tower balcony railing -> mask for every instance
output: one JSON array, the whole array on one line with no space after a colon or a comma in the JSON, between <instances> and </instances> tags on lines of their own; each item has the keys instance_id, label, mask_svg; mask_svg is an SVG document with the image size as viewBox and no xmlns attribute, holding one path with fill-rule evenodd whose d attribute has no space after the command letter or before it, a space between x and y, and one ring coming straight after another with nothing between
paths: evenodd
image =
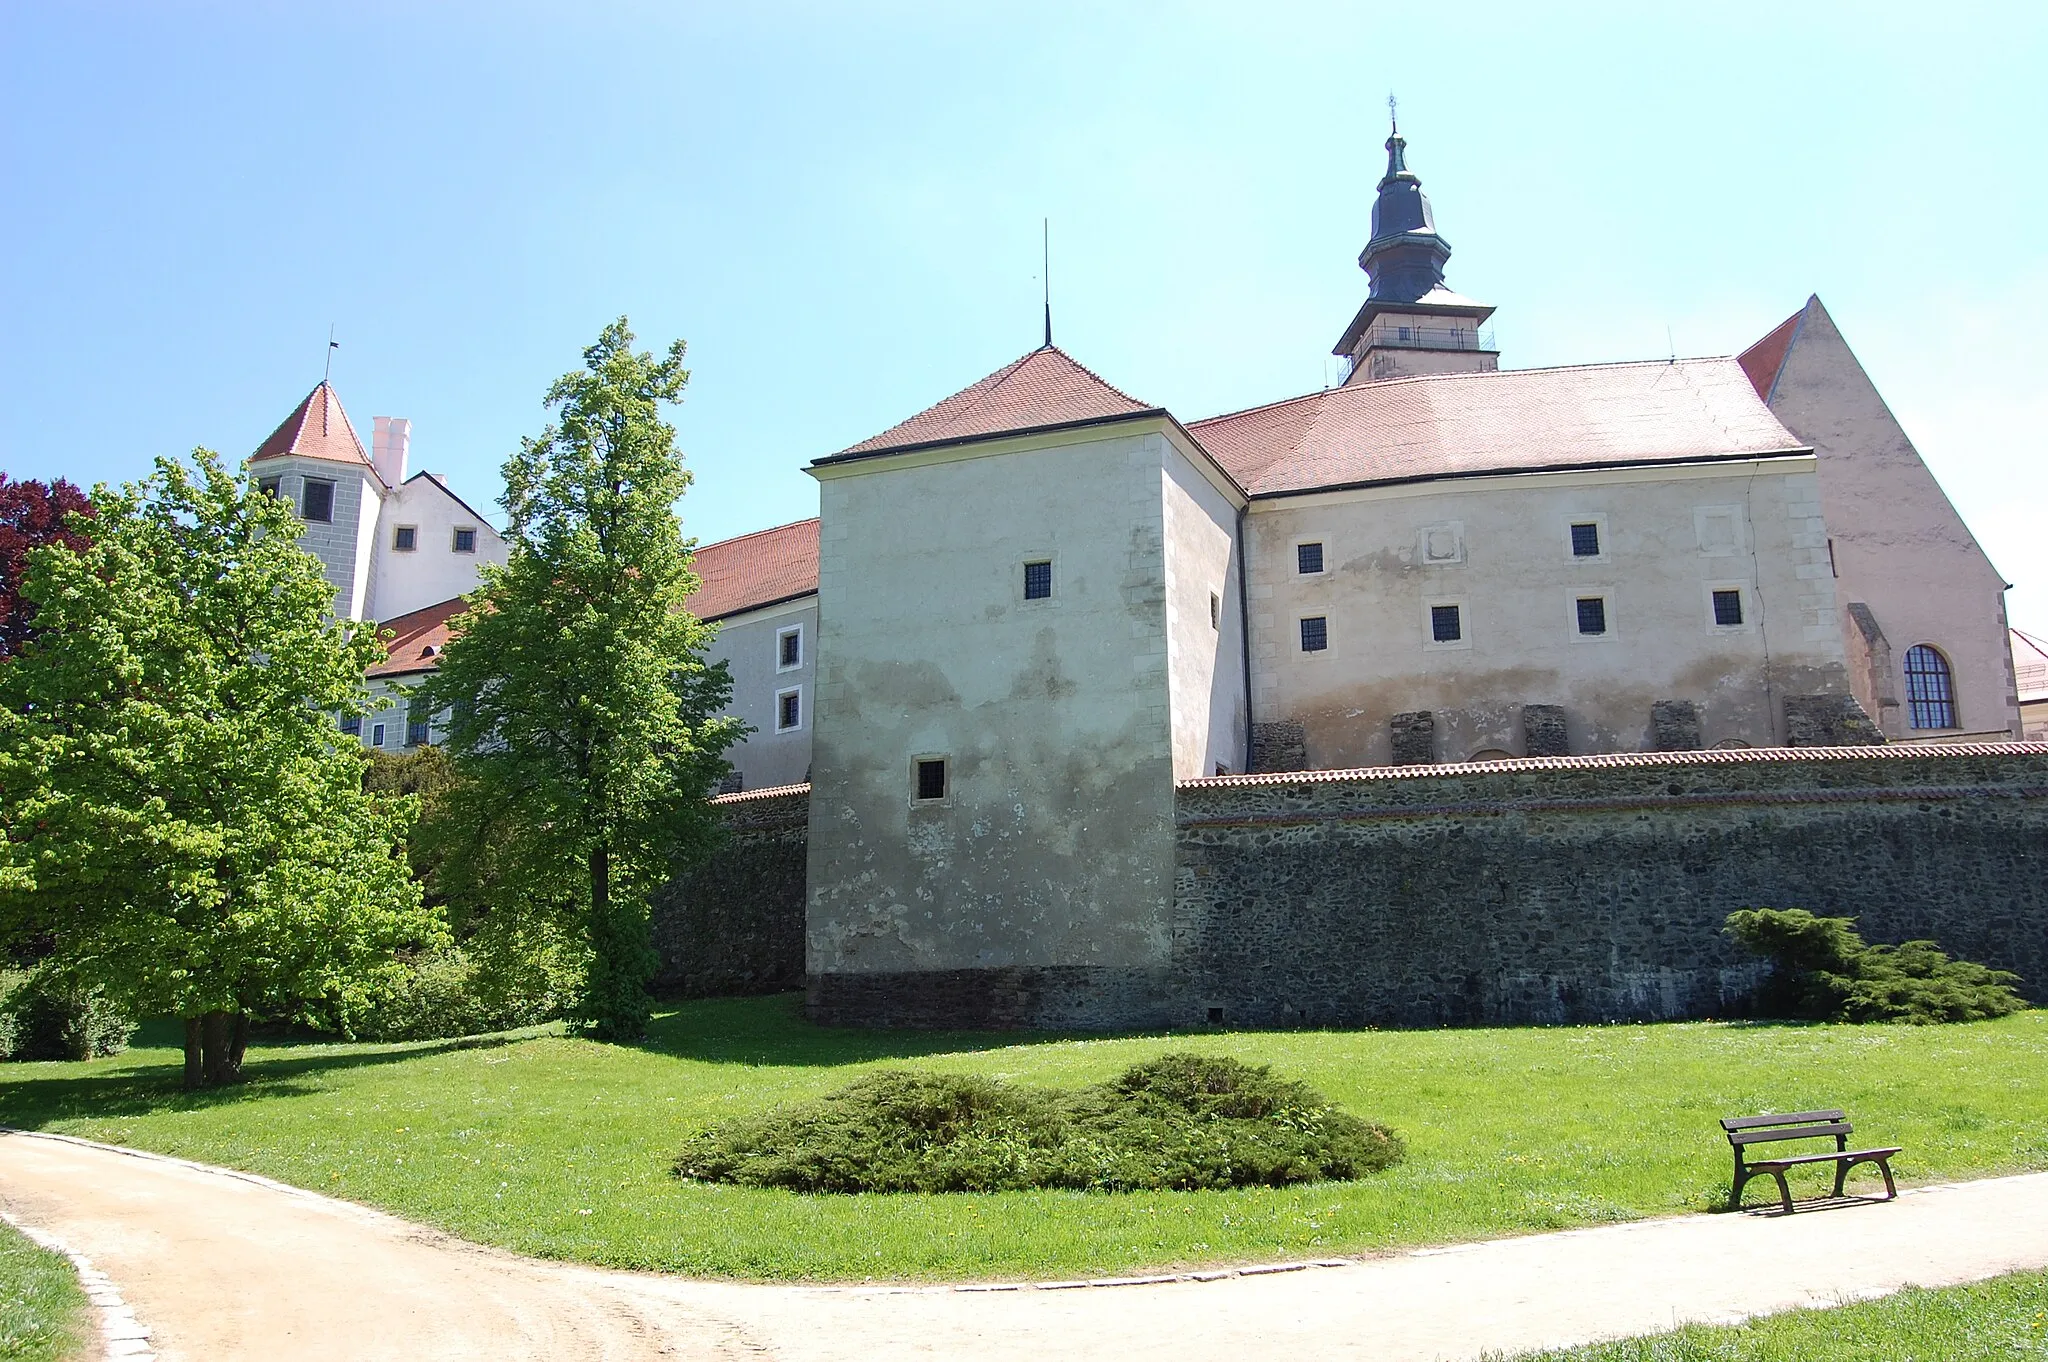
<instances>
[{"instance_id":1,"label":"tower balcony railing","mask_svg":"<svg viewBox=\"0 0 2048 1362\"><path fill-rule=\"evenodd\" d=\"M1479 351L1490 351L1495 349L1493 331L1480 332L1473 328L1457 327L1425 327L1385 323L1374 326L1367 334L1368 347Z\"/></svg>"}]
</instances>

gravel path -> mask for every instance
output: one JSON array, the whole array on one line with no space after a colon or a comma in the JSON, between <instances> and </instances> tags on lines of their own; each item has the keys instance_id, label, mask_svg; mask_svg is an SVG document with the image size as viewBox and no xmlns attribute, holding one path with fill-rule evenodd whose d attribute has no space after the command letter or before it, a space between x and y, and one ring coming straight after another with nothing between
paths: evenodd
<instances>
[{"instance_id":1,"label":"gravel path","mask_svg":"<svg viewBox=\"0 0 2048 1362\"><path fill-rule=\"evenodd\" d=\"M94 1261L126 1299L162 1362L442 1359L775 1359L779 1362L862 1362L897 1358L1017 1362L1099 1357L1124 1362L1239 1362L1249 1357L1429 1362L1667 1329L1679 1321L1713 1321L2048 1266L2048 1173L1917 1189L1888 1204L1860 1203L1791 1216L1689 1216L1274 1271L1257 1269L1113 1286L830 1288L738 1284L571 1267L485 1249L383 1214L244 1174L49 1135L0 1134L0 1206Z\"/></svg>"}]
</instances>

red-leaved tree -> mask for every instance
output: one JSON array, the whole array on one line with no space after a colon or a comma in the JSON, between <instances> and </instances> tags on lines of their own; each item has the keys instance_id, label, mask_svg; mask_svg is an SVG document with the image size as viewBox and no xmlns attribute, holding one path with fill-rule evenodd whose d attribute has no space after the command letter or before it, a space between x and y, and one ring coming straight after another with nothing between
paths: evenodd
<instances>
[{"instance_id":1,"label":"red-leaved tree","mask_svg":"<svg viewBox=\"0 0 2048 1362\"><path fill-rule=\"evenodd\" d=\"M87 546L87 538L66 523L73 512L91 515L89 496L72 483L61 478L47 485L40 481L12 479L0 471L0 661L14 657L31 634L34 606L19 595L29 549L58 541L77 551Z\"/></svg>"}]
</instances>

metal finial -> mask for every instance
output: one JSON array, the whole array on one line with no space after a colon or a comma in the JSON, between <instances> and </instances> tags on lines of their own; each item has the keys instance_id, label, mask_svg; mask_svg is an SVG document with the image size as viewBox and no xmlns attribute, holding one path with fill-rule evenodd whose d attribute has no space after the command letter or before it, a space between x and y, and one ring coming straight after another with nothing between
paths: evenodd
<instances>
[{"instance_id":1,"label":"metal finial","mask_svg":"<svg viewBox=\"0 0 2048 1362\"><path fill-rule=\"evenodd\" d=\"M1044 306L1044 348L1049 348L1053 345L1052 324L1049 296L1049 218L1042 219L1042 282Z\"/></svg>"},{"instance_id":2,"label":"metal finial","mask_svg":"<svg viewBox=\"0 0 2048 1362\"><path fill-rule=\"evenodd\" d=\"M334 352L338 347L338 342L334 338L334 324L330 323L330 336L326 356L326 362L323 374L323 385L327 384L331 378L331 365Z\"/></svg>"},{"instance_id":3,"label":"metal finial","mask_svg":"<svg viewBox=\"0 0 2048 1362\"><path fill-rule=\"evenodd\" d=\"M1397 99L1394 94L1390 92L1387 100L1390 116L1390 132L1398 135Z\"/></svg>"}]
</instances>

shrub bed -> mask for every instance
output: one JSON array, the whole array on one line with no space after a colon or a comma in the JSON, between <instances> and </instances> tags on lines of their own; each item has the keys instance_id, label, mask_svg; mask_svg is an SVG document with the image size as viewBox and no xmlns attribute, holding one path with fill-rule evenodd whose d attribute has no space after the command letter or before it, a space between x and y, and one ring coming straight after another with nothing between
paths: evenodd
<instances>
[{"instance_id":1,"label":"shrub bed","mask_svg":"<svg viewBox=\"0 0 2048 1362\"><path fill-rule=\"evenodd\" d=\"M98 990L62 980L44 970L0 973L0 1060L87 1060L122 1052L136 1025Z\"/></svg>"},{"instance_id":2,"label":"shrub bed","mask_svg":"<svg viewBox=\"0 0 2048 1362\"><path fill-rule=\"evenodd\" d=\"M1870 945L1854 928L1854 919L1818 916L1802 909L1753 909L1730 914L1725 929L1746 949L1773 962L1772 972L1756 998L1764 1015L1846 1022L1901 1022L1925 1024L1995 1019L2023 1010L2028 1004L2013 988L2018 975L1950 957L1931 940L1908 941L1896 946Z\"/></svg>"},{"instance_id":3,"label":"shrub bed","mask_svg":"<svg viewBox=\"0 0 2048 1362\"><path fill-rule=\"evenodd\" d=\"M814 1192L979 1192L1050 1188L1096 1191L1185 1190L1352 1180L1390 1167L1403 1157L1404 1143L1392 1131L1340 1111L1309 1086L1229 1058L1170 1053L1133 1066L1112 1081L1076 1089L1034 1089L976 1076L891 1069L875 1072L823 1098L718 1126L691 1139L673 1167L680 1178Z\"/></svg>"}]
</instances>

